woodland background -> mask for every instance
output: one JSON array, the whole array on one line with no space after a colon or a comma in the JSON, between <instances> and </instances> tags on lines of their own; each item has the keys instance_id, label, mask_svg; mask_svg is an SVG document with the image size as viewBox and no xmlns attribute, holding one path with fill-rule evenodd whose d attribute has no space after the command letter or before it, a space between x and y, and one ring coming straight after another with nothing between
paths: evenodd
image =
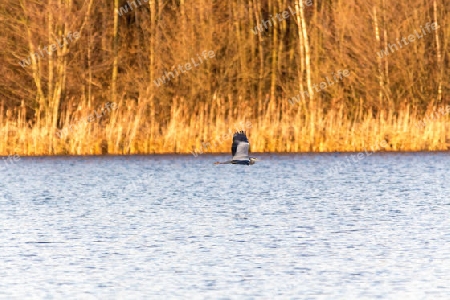
<instances>
[{"instance_id":1,"label":"woodland background","mask_svg":"<svg viewBox=\"0 0 450 300\"><path fill-rule=\"evenodd\" d=\"M252 127L247 129L253 152L285 152L361 151L385 139L389 144L388 151L409 150L447 150L449 111L449 74L450 2L446 0L327 0L306 2L281 0L240 0L224 1L202 0L136 0L132 10L119 16L119 8L129 5L124 0L2 0L0 4L0 131L0 155L107 154L229 152L231 140L222 139L242 122L250 122ZM214 57L158 87L154 81L180 64L184 65L205 51L214 51ZM382 58L376 54L390 45L435 21L440 28ZM79 38L38 59L33 54L69 33L79 32ZM351 75L318 93L311 87L345 68ZM283 21L276 21L254 35L254 27L286 10L297 12ZM287 100L305 91L311 94L292 106ZM24 68L18 63L31 55L31 65ZM107 102L117 103L117 109L105 111ZM90 122L87 117L103 111L102 116ZM66 129L66 135L57 134Z\"/></svg>"}]
</instances>

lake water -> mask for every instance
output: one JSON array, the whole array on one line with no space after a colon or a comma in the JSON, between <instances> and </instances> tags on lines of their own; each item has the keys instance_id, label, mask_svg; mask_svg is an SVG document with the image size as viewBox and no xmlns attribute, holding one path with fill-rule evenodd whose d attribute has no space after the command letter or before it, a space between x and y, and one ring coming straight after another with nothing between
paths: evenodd
<instances>
[{"instance_id":1,"label":"lake water","mask_svg":"<svg viewBox=\"0 0 450 300\"><path fill-rule=\"evenodd\" d=\"M258 155L262 160L253 166L231 165L212 165L215 160L229 160L227 155L169 156L22 158L0 173L0 299L7 299L252 299L362 299L377 298L400 299L450 299L450 190L449 183L450 155L446 153L421 153L395 154L377 153L348 164L339 171L332 169L340 162L348 161L349 154L297 155Z\"/></svg>"}]
</instances>

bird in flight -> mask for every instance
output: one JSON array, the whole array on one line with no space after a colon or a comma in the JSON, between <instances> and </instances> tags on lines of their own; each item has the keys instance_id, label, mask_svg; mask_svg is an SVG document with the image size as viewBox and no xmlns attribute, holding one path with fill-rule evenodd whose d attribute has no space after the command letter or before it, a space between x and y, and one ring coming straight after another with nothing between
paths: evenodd
<instances>
[{"instance_id":1,"label":"bird in flight","mask_svg":"<svg viewBox=\"0 0 450 300\"><path fill-rule=\"evenodd\" d=\"M248 165L252 165L256 162L257 158L253 157L249 157L248 153L250 145L247 137L244 131L239 131L234 133L233 137L233 141L231 149L232 153L232 160L224 162L217 162L214 164L235 164Z\"/></svg>"}]
</instances>

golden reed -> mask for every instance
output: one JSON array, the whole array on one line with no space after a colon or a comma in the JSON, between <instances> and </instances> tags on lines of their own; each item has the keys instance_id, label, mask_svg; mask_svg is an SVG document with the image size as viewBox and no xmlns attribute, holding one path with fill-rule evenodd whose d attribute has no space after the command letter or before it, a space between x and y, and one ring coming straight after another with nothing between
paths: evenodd
<instances>
[{"instance_id":1,"label":"golden reed","mask_svg":"<svg viewBox=\"0 0 450 300\"><path fill-rule=\"evenodd\" d=\"M446 129L450 109L430 107L424 117L418 114L417 108L405 102L398 111L382 110L373 115L371 109L363 113L362 100L357 106L350 108L335 102L329 108L322 107L320 102L315 106L300 103L294 106L290 105L287 100L261 103L256 108L245 101L240 102L238 106L233 105L234 100L222 98L214 100L212 105L199 102L193 113L189 113L187 102L182 99L174 98L164 120L158 120L154 112L154 108L147 105L137 105L130 101L119 101L117 108L95 122L80 122L92 114L93 109L78 107L73 111L66 109L61 116L64 126L57 130L44 126L31 125L25 118L25 106L5 111L5 107L0 105L0 155L5 156L15 154L22 156L39 155L77 155L182 153L189 154L201 148L204 142L213 141L232 131L235 125L244 122L251 123L251 128L246 129L251 143L251 152L359 152L382 140L387 142L386 151L426 151L447 150ZM205 153L226 153L230 152L231 138L227 141L206 149ZM72 130L61 138L57 131L72 126Z\"/></svg>"}]
</instances>

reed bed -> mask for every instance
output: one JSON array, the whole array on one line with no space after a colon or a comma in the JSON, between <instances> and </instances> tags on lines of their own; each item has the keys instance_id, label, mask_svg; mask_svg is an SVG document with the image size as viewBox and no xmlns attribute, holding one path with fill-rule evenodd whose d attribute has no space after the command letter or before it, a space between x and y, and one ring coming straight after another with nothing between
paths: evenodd
<instances>
[{"instance_id":1,"label":"reed bed","mask_svg":"<svg viewBox=\"0 0 450 300\"><path fill-rule=\"evenodd\" d=\"M6 110L4 106L0 105L0 155L18 154L22 156L43 155L159 154L170 153L229 153L232 134L235 130L246 130L250 139L252 152L356 152L370 150L378 145L383 139L390 145L383 150L390 151L430 151L447 150L447 126L449 122L448 114L444 113L427 121L423 125L424 116L419 114L417 108L405 102L398 111L388 110L380 110L375 114L370 110L363 112L361 100L359 107L347 107L342 103L334 103L328 108L319 104L315 106L302 103L292 106L284 99L280 101L271 100L253 107L246 101L236 101L230 97L213 99L212 104L200 103L192 111L188 109L188 103L182 98L171 99L170 107L163 119L154 112L158 108L152 104L140 105L131 100L118 102L116 109L112 110L93 122L87 122L87 117L93 113L93 108L69 105L63 112L61 121L63 130L73 126L60 139L56 130L49 127L42 121L33 125L31 121L26 121L26 110L23 105L13 110ZM425 117L436 111L438 107L429 107Z\"/></svg>"}]
</instances>

